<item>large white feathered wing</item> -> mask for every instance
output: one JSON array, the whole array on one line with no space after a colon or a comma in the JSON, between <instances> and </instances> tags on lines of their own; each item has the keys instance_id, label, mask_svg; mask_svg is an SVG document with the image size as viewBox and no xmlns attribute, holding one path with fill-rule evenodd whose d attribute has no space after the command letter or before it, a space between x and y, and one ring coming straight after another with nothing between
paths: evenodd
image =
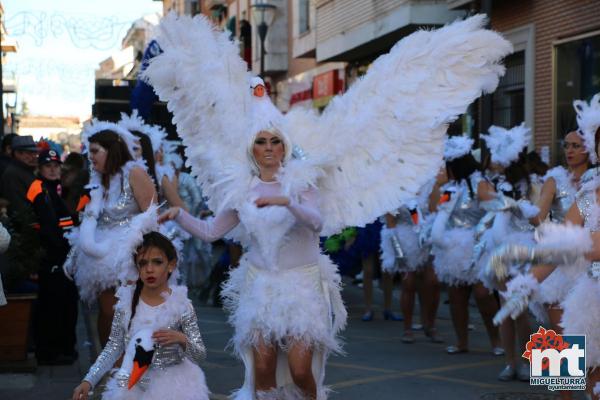
<instances>
[{"instance_id":1,"label":"large white feathered wing","mask_svg":"<svg viewBox=\"0 0 600 400\"><path fill-rule=\"evenodd\" d=\"M325 219L324 234L334 233L346 226L362 226L414 197L421 186L434 177L442 162L445 133L449 123L465 112L469 104L482 94L494 91L504 70L499 60L512 51L512 45L495 32L483 29L486 17L479 15L449 25L434 31L418 31L398 42L388 54L378 58L363 78L351 86L345 94L335 98L320 117L304 110L294 110L286 115L286 128L294 143L302 147L310 163L319 166L324 172L317 182L321 196L321 210Z\"/></svg>"},{"instance_id":2,"label":"large white feathered wing","mask_svg":"<svg viewBox=\"0 0 600 400\"><path fill-rule=\"evenodd\" d=\"M240 58L238 45L230 40L227 33L218 30L204 16L188 17L172 13L163 18L158 28L157 39L163 53L152 59L143 76L153 87L160 99L167 102L168 109L174 114L173 121L186 149L187 162L209 200L209 207L216 212L237 202L231 197L244 194L239 182L249 182L251 171L246 154L247 131L251 123L249 112L251 97L249 85L250 76L245 62Z\"/></svg>"}]
</instances>

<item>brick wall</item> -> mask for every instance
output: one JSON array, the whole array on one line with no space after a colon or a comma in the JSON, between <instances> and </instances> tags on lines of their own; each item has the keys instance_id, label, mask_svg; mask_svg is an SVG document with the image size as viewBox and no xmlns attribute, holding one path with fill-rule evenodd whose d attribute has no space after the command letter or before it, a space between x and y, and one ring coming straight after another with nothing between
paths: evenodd
<instances>
[{"instance_id":1,"label":"brick wall","mask_svg":"<svg viewBox=\"0 0 600 400\"><path fill-rule=\"evenodd\" d=\"M493 2L491 21L493 29L500 31L508 31L524 25L533 23L535 27L535 76L534 99L535 140L537 147L552 144L552 88L553 84L552 57L553 41L600 29L600 0L502 0Z\"/></svg>"}]
</instances>

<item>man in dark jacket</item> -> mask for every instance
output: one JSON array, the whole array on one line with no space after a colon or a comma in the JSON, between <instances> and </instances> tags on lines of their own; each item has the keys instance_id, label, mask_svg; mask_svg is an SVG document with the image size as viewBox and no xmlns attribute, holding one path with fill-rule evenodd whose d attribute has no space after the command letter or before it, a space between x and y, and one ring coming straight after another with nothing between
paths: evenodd
<instances>
[{"instance_id":1,"label":"man in dark jacket","mask_svg":"<svg viewBox=\"0 0 600 400\"><path fill-rule=\"evenodd\" d=\"M44 256L39 269L39 283L38 301L34 323L34 334L36 345L36 356L40 364L71 364L78 356L75 350L76 340L75 331L77 316L78 297L75 285L65 276L62 268L70 248L68 241L64 238L64 234L73 227L73 220L61 195L60 179L61 175L61 161L55 150L45 150L39 154L39 177L31 183L26 196L33 208L37 219L35 227L39 232L41 245L44 250Z\"/></svg>"},{"instance_id":2,"label":"man in dark jacket","mask_svg":"<svg viewBox=\"0 0 600 400\"><path fill-rule=\"evenodd\" d=\"M38 148L33 140L32 136L17 136L13 138L11 145L13 160L5 169L0 178L0 197L9 201L8 211L9 217L29 206L26 197L27 190L35 178L34 172L37 166Z\"/></svg>"}]
</instances>

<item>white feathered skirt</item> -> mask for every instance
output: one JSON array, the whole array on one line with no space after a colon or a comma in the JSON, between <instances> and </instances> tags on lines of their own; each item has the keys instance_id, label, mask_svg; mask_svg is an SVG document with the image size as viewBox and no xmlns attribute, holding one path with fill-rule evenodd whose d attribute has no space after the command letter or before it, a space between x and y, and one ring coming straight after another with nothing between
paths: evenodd
<instances>
[{"instance_id":1,"label":"white feathered skirt","mask_svg":"<svg viewBox=\"0 0 600 400\"><path fill-rule=\"evenodd\" d=\"M476 283L479 279L479 272L474 265L473 254L473 250L475 243L475 238L474 229L458 228L447 229L446 227L449 216L447 211L440 211L436 217L432 229L431 237L432 241L432 253L434 257L433 261L434 269L439 280L451 286L466 285L471 285Z\"/></svg>"},{"instance_id":2,"label":"white feathered skirt","mask_svg":"<svg viewBox=\"0 0 600 400\"><path fill-rule=\"evenodd\" d=\"M317 400L327 399L327 391L324 385L325 367L326 360L330 352L340 352L340 342L336 335L346 324L347 314L341 298L341 280L336 267L326 256L321 255L317 263L279 271L259 269L251 265L243 257L239 267L231 271L229 279L224 284L222 294L225 308L230 312L229 322L236 328L232 342L236 355L241 358L245 366L245 381L243 387L234 393L233 398L237 400L254 400L254 369L252 348L261 340L267 343L276 343L283 351L279 352L276 378L278 387L295 391L288 364L285 350L290 341L299 341L311 347L313 353L312 370L317 386Z\"/></svg>"},{"instance_id":3,"label":"white feathered skirt","mask_svg":"<svg viewBox=\"0 0 600 400\"><path fill-rule=\"evenodd\" d=\"M103 400L209 400L209 393L204 374L200 367L185 358L182 363L168 367L164 369L151 369L147 372L149 381L148 385L143 391L138 385L134 386L131 390L118 386L116 379L110 377L102 396Z\"/></svg>"},{"instance_id":4,"label":"white feathered skirt","mask_svg":"<svg viewBox=\"0 0 600 400\"><path fill-rule=\"evenodd\" d=\"M591 278L586 274L581 274L561 305L563 309L563 316L561 322L565 335L586 335L586 361L588 368L600 367L600 316L597 311L600 310L600 283L598 280Z\"/></svg>"},{"instance_id":5,"label":"white feathered skirt","mask_svg":"<svg viewBox=\"0 0 600 400\"><path fill-rule=\"evenodd\" d=\"M381 231L380 256L382 270L387 273L408 272L416 271L424 266L429 256L428 248L420 248L419 243L418 234L411 225L405 224L399 224L393 228L382 227ZM394 234L399 240L404 256L403 260L397 260L393 244L391 238Z\"/></svg>"}]
</instances>

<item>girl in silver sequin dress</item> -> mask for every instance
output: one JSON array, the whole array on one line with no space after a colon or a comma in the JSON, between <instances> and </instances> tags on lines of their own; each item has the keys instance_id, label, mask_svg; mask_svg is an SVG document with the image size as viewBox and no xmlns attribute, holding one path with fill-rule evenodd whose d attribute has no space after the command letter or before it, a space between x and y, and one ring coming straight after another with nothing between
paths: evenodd
<instances>
[{"instance_id":1,"label":"girl in silver sequin dress","mask_svg":"<svg viewBox=\"0 0 600 400\"><path fill-rule=\"evenodd\" d=\"M130 150L133 146L132 134L113 123L95 121L84 129L83 140L87 148L92 166L90 182L90 202L85 209L81 226L73 230L68 236L72 249L65 263L65 269L75 280L81 297L85 302L90 303L98 299L99 305L98 328L101 344L107 342L116 299L114 293L117 286L137 279L137 273L131 264L131 257L124 245L135 239L138 233L132 226L135 217L147 209L156 198L154 186L141 162L133 161Z\"/></svg>"},{"instance_id":2,"label":"girl in silver sequin dress","mask_svg":"<svg viewBox=\"0 0 600 400\"><path fill-rule=\"evenodd\" d=\"M168 281L177 264L177 254L174 246L169 239L157 232L151 232L143 236L143 243L136 249L135 262L140 275L135 285L123 286L117 292L118 299L109 341L82 382L74 391L73 400L86 400L89 392L113 366L123 354L122 365L110 378L102 395L103 400L208 400L209 393L204 374L198 364L205 358L206 352L198 326L195 311L187 295L187 287L170 285Z\"/></svg>"}]
</instances>

